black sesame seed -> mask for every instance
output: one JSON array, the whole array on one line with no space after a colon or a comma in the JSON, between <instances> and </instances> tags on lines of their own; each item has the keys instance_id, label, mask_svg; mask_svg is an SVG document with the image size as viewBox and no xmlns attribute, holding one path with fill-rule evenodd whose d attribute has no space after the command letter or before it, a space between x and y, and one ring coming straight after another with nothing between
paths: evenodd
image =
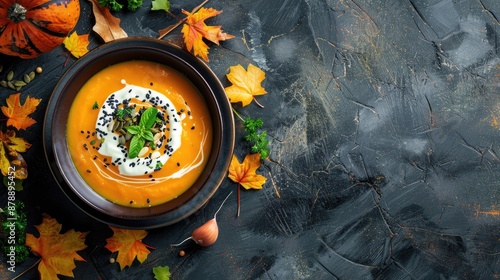
<instances>
[{"instance_id":1,"label":"black sesame seed","mask_svg":"<svg viewBox=\"0 0 500 280\"><path fill-rule=\"evenodd\" d=\"M87 173L91 173L91 170L87 170Z\"/></svg>"}]
</instances>

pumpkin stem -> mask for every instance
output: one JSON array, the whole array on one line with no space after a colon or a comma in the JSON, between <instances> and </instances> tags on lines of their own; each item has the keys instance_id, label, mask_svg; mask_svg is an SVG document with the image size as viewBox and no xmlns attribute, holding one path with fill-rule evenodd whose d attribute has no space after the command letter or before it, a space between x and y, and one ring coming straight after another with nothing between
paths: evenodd
<instances>
[{"instance_id":1,"label":"pumpkin stem","mask_svg":"<svg viewBox=\"0 0 500 280\"><path fill-rule=\"evenodd\" d=\"M15 23L21 22L22 21L26 19L26 8L21 5L18 3L14 3L13 5L8 8L8 13L7 17L12 21Z\"/></svg>"}]
</instances>

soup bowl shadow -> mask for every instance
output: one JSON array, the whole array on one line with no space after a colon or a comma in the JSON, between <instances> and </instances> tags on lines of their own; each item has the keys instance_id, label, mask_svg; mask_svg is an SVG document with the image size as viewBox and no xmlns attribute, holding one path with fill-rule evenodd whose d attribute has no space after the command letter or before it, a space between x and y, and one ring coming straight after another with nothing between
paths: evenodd
<instances>
[{"instance_id":1,"label":"soup bowl shadow","mask_svg":"<svg viewBox=\"0 0 500 280\"><path fill-rule=\"evenodd\" d=\"M131 37L107 43L93 50L75 62L64 74L56 85L50 98L45 116L43 135L45 154L52 173L60 188L70 201L88 215L104 223L118 227L148 229L170 225L186 218L201 208L215 193L226 176L233 152L235 139L234 122L231 106L222 86L217 77L205 63L178 47L157 39L137 37ZM206 166L199 177L189 189L176 198L163 204L142 208L128 207L116 204L102 197L89 186L79 174L71 158L66 135L67 120L72 103L79 90L90 78L101 70L111 65L132 60L144 60L159 63L172 68L180 73L195 86L204 100L212 118L212 132L213 138L211 150Z\"/></svg>"}]
</instances>

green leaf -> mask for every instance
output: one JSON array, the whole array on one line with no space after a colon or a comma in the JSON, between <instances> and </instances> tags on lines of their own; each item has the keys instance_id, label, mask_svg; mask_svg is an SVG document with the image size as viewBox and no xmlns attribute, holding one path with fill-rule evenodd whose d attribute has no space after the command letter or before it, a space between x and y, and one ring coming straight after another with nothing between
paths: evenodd
<instances>
[{"instance_id":1,"label":"green leaf","mask_svg":"<svg viewBox=\"0 0 500 280\"><path fill-rule=\"evenodd\" d=\"M129 115L133 112L133 108L129 107L125 107L127 108L123 108L117 109L116 113L116 117L119 119L124 119L125 116Z\"/></svg>"},{"instance_id":2,"label":"green leaf","mask_svg":"<svg viewBox=\"0 0 500 280\"><path fill-rule=\"evenodd\" d=\"M145 140L153 142L154 141L154 137L151 131L144 131L143 136L143 137Z\"/></svg>"},{"instance_id":3,"label":"green leaf","mask_svg":"<svg viewBox=\"0 0 500 280\"><path fill-rule=\"evenodd\" d=\"M159 266L153 268L154 278L157 280L169 280L171 276L171 274L168 266Z\"/></svg>"},{"instance_id":4,"label":"green leaf","mask_svg":"<svg viewBox=\"0 0 500 280\"><path fill-rule=\"evenodd\" d=\"M144 146L145 142L144 138L134 135L131 140L130 143L128 151L128 156L129 158L133 158L137 157L139 153Z\"/></svg>"},{"instance_id":5,"label":"green leaf","mask_svg":"<svg viewBox=\"0 0 500 280\"><path fill-rule=\"evenodd\" d=\"M115 0L98 0L98 1L101 6L110 8L110 10L114 11L118 11L122 9L123 7L123 5L122 5Z\"/></svg>"},{"instance_id":6,"label":"green leaf","mask_svg":"<svg viewBox=\"0 0 500 280\"><path fill-rule=\"evenodd\" d=\"M141 134L142 131L140 127L138 126L129 126L127 127L126 128L127 132L133 135L140 134Z\"/></svg>"},{"instance_id":7,"label":"green leaf","mask_svg":"<svg viewBox=\"0 0 500 280\"><path fill-rule=\"evenodd\" d=\"M157 161L155 166L155 170L160 170L163 166L163 165L161 161Z\"/></svg>"},{"instance_id":8,"label":"green leaf","mask_svg":"<svg viewBox=\"0 0 500 280\"><path fill-rule=\"evenodd\" d=\"M261 118L253 119L249 117L245 119L244 122L243 127L244 125L244 130L248 133L252 133L257 131L257 130L263 126L263 121Z\"/></svg>"},{"instance_id":9,"label":"green leaf","mask_svg":"<svg viewBox=\"0 0 500 280\"><path fill-rule=\"evenodd\" d=\"M96 101L95 101L92 107L92 110L95 110L99 108L98 102Z\"/></svg>"},{"instance_id":10,"label":"green leaf","mask_svg":"<svg viewBox=\"0 0 500 280\"><path fill-rule=\"evenodd\" d=\"M164 11L168 12L170 7L170 3L169 0L153 0L152 2L152 6L151 10L164 10Z\"/></svg>"},{"instance_id":11,"label":"green leaf","mask_svg":"<svg viewBox=\"0 0 500 280\"><path fill-rule=\"evenodd\" d=\"M261 159L264 160L270 155L269 141L267 138L267 131L259 129L263 126L263 122L261 118L253 119L249 117L244 120L243 127L246 133L244 139L252 144L251 149L252 153L260 153Z\"/></svg>"},{"instance_id":12,"label":"green leaf","mask_svg":"<svg viewBox=\"0 0 500 280\"><path fill-rule=\"evenodd\" d=\"M15 179L15 178L11 181L8 176L4 176L3 178L3 182L4 186L9 187L9 183L11 185L13 184L9 182L14 182L14 188L16 191L20 191L23 190L23 185L22 187L23 180L19 179Z\"/></svg>"},{"instance_id":13,"label":"green leaf","mask_svg":"<svg viewBox=\"0 0 500 280\"><path fill-rule=\"evenodd\" d=\"M149 130L154 124L156 120L156 116L158 112L158 109L155 107L151 107L146 110L143 113L140 120L139 125L142 128L144 128Z\"/></svg>"}]
</instances>

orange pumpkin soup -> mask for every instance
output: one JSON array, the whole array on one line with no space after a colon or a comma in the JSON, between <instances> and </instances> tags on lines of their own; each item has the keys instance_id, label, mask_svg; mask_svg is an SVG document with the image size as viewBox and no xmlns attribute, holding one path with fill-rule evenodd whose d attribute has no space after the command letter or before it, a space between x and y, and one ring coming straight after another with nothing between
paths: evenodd
<instances>
[{"instance_id":1,"label":"orange pumpkin soup","mask_svg":"<svg viewBox=\"0 0 500 280\"><path fill-rule=\"evenodd\" d=\"M203 99L195 87L182 75L169 67L151 61L130 61L113 65L101 71L89 79L78 93L71 107L67 123L67 134L68 146L74 165L87 184L103 197L114 203L130 207L148 207L160 204L176 198L188 189L197 179L206 165L212 144L211 119Z\"/></svg>"}]
</instances>

